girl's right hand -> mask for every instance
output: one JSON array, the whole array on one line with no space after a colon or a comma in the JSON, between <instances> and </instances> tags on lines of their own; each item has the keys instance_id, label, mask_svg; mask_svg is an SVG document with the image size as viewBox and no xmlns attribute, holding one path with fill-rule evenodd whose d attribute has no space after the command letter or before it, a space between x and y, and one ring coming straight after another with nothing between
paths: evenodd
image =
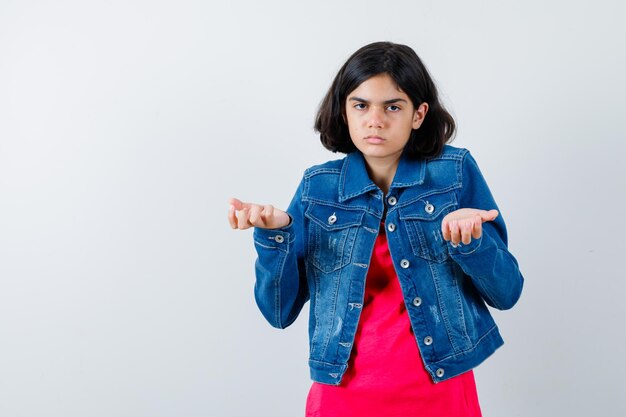
<instances>
[{"instance_id":1,"label":"girl's right hand","mask_svg":"<svg viewBox=\"0 0 626 417\"><path fill-rule=\"evenodd\" d=\"M233 229L238 229L243 230L252 227L257 227L267 229L275 229L287 226L290 222L290 218L287 213L270 205L262 205L251 203L246 203L232 197L229 202L230 204L228 214L229 223Z\"/></svg>"}]
</instances>

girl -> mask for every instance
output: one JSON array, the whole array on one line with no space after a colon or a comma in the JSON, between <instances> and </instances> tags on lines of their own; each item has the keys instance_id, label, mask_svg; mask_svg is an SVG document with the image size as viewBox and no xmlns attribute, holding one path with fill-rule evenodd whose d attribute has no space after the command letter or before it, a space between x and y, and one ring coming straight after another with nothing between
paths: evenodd
<instances>
[{"instance_id":1,"label":"girl","mask_svg":"<svg viewBox=\"0 0 626 417\"><path fill-rule=\"evenodd\" d=\"M407 46L381 41L357 50L340 69L320 107L315 125L324 147L348 156L307 169L287 210L231 199L228 219L234 229L254 228L253 237L257 253L255 299L263 315L274 327L283 328L294 322L305 302L310 300L309 330L311 386L306 405L306 416L481 416L472 370L504 343L485 303L497 309L508 309L518 301L524 281L515 259L508 250L505 224L479 168L468 150L447 145L455 130L455 122L441 104L433 81L416 53Z\"/></svg>"}]
</instances>

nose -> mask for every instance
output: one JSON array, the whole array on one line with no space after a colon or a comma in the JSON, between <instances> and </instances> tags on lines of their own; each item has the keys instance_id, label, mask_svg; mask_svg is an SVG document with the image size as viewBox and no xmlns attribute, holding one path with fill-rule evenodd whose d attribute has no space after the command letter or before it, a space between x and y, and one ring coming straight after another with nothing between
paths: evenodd
<instances>
[{"instance_id":1,"label":"nose","mask_svg":"<svg viewBox=\"0 0 626 417\"><path fill-rule=\"evenodd\" d=\"M384 111L378 108L379 107L372 106L369 113L368 122L368 127L371 128L382 128L384 123Z\"/></svg>"}]
</instances>

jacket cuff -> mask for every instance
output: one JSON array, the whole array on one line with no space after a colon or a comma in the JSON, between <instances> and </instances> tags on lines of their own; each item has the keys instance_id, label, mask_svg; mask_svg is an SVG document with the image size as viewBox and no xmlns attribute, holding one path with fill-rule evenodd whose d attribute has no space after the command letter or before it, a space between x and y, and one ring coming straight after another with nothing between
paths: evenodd
<instances>
[{"instance_id":1,"label":"jacket cuff","mask_svg":"<svg viewBox=\"0 0 626 417\"><path fill-rule=\"evenodd\" d=\"M256 243L264 247L269 248L277 249L288 252L289 246L294 240L293 225L291 221L289 225L282 228L274 229L267 229L254 227L253 238Z\"/></svg>"},{"instance_id":2,"label":"jacket cuff","mask_svg":"<svg viewBox=\"0 0 626 417\"><path fill-rule=\"evenodd\" d=\"M461 242L458 244L454 244L451 240L447 242L448 249L450 256L459 255L469 255L479 250L480 249L485 235L483 234L480 238L476 239L472 238L471 242L466 245Z\"/></svg>"}]
</instances>

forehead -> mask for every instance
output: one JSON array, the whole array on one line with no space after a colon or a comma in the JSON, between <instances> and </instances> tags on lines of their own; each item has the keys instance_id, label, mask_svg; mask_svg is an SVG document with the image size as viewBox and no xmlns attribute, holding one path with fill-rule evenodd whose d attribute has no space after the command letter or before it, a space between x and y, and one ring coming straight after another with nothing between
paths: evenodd
<instances>
[{"instance_id":1,"label":"forehead","mask_svg":"<svg viewBox=\"0 0 626 417\"><path fill-rule=\"evenodd\" d=\"M363 98L379 98L383 99L398 98L409 98L406 94L388 74L384 73L370 77L357 86L353 91L348 94L348 98L355 96Z\"/></svg>"}]
</instances>

